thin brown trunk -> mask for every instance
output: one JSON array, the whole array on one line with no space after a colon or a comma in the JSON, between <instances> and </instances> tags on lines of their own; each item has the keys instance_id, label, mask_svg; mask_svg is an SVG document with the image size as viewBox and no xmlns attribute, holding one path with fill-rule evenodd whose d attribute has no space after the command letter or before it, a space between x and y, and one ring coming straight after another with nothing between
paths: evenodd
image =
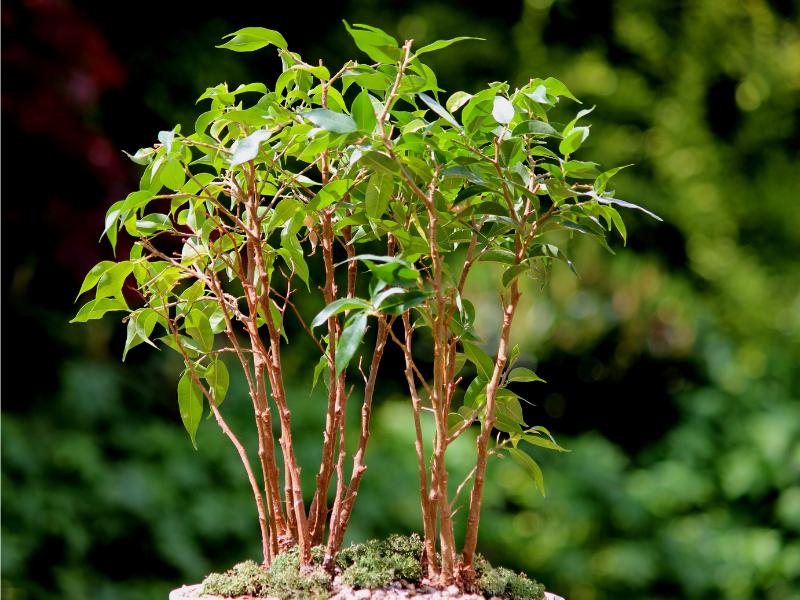
<instances>
[{"instance_id":1,"label":"thin brown trunk","mask_svg":"<svg viewBox=\"0 0 800 600\"><path fill-rule=\"evenodd\" d=\"M412 341L413 331L407 311L402 316L404 328L404 342L402 346L405 360L405 375L411 397L415 431L415 448L417 456L420 485L420 502L423 524L424 544L425 556L428 568L428 578L433 579L439 577L439 566L436 551L436 510L434 505L430 502L427 475L427 464L424 447L424 441L420 418L422 407L422 402L415 381L412 350Z\"/></svg>"},{"instance_id":2,"label":"thin brown trunk","mask_svg":"<svg viewBox=\"0 0 800 600\"><path fill-rule=\"evenodd\" d=\"M273 398L277 408L281 429L280 444L284 459L285 492L287 505L286 509L290 529L294 523L296 530L296 541L299 546L302 564L308 564L310 560L310 548L306 517L299 477L300 470L294 453L291 430L291 414L287 402L282 373L280 350L280 334L275 327L270 306L270 282L261 248L260 222L257 214L258 198L255 188L253 168L251 163L248 175L248 189L247 208L252 231L248 232L251 240L259 240L254 245L252 259L258 272L261 289L258 300L262 309L269 336L269 352L263 365L268 373Z\"/></svg>"},{"instance_id":3,"label":"thin brown trunk","mask_svg":"<svg viewBox=\"0 0 800 600\"><path fill-rule=\"evenodd\" d=\"M462 570L466 572L468 577L471 573L477 544L483 488L487 462L489 441L494 424L496 395L500 385L501 377L507 362L510 331L520 294L516 279L511 286L509 298L504 308L500 342L492 376L487 385L486 396L486 412L477 441L477 458L473 485L471 489L469 511L464 545L462 555Z\"/></svg>"},{"instance_id":4,"label":"thin brown trunk","mask_svg":"<svg viewBox=\"0 0 800 600\"><path fill-rule=\"evenodd\" d=\"M262 494L251 465L246 450L222 416L213 397L202 383L194 368L192 361L181 344L179 334L172 320L166 314L166 319L177 346L180 351L189 370L194 384L200 389L206 398L220 428L234 446L239 455L246 472L256 504L261 534L263 559L264 565L270 562L271 554L269 538L269 528Z\"/></svg>"},{"instance_id":5,"label":"thin brown trunk","mask_svg":"<svg viewBox=\"0 0 800 600\"><path fill-rule=\"evenodd\" d=\"M338 424L337 419L337 406L341 403L344 389L335 373L335 348L339 333L338 319L334 315L327 321L328 331L328 402L325 426L323 434L323 445L319 471L316 476L316 488L309 512L310 534L313 546L322 543L327 519L327 495L334 467L333 462ZM321 241L325 274L325 284L323 288L323 297L326 305L334 301L337 290L334 278L333 247L333 234L330 214L326 212L322 218L322 237Z\"/></svg>"},{"instance_id":6,"label":"thin brown trunk","mask_svg":"<svg viewBox=\"0 0 800 600\"><path fill-rule=\"evenodd\" d=\"M334 533L333 528L326 549L327 556L333 556L340 548L347 528L362 477L367 468L364 461L366 448L370 433L370 422L372 402L379 368L388 335L388 330L391 326L383 316L378 319L378 330L368 378L365 386L364 397L361 413L361 427L358 445L353 458L353 466L350 479L339 513L338 523Z\"/></svg>"}]
</instances>

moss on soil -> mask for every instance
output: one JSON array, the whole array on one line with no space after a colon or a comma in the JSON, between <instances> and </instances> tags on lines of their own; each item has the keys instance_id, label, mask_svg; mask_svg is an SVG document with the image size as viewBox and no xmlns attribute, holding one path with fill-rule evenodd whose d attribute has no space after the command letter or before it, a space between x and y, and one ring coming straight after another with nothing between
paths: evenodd
<instances>
[{"instance_id":1,"label":"moss on soil","mask_svg":"<svg viewBox=\"0 0 800 600\"><path fill-rule=\"evenodd\" d=\"M321 546L312 549L313 566L300 571L298 550L294 548L276 557L268 570L252 561L240 563L224 574L210 574L203 582L203 593L232 597L245 595L277 597L288 600L321 600L330 596L331 579L321 566L324 550ZM406 536L393 535L385 540L372 540L362 544L353 544L341 550L335 561L343 583L358 589L371 589L384 587L392 582L401 580L414 584L420 583L423 575L420 563L423 545L419 535ZM518 574L504 568L494 568L480 555L475 562L478 591L488 597L497 596L515 600L541 600L545 588L522 573Z\"/></svg>"}]
</instances>

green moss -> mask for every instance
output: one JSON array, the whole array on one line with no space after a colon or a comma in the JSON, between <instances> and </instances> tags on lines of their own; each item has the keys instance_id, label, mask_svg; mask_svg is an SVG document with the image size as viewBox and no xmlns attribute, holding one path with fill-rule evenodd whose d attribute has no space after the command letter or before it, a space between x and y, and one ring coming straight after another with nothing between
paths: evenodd
<instances>
[{"instance_id":1,"label":"green moss","mask_svg":"<svg viewBox=\"0 0 800 600\"><path fill-rule=\"evenodd\" d=\"M484 558L478 554L475 563L475 569L478 576L477 585L481 593L487 596L498 596L514 600L541 600L544 594L544 585L530 579L523 573L518 574L506 568L500 567L495 568Z\"/></svg>"},{"instance_id":2,"label":"green moss","mask_svg":"<svg viewBox=\"0 0 800 600\"><path fill-rule=\"evenodd\" d=\"M203 593L216 594L224 596L251 595L256 596L263 593L269 586L269 576L267 570L253 561L247 561L236 565L231 569L223 574L213 573L207 576L203 583Z\"/></svg>"},{"instance_id":3,"label":"green moss","mask_svg":"<svg viewBox=\"0 0 800 600\"><path fill-rule=\"evenodd\" d=\"M416 583L423 577L420 562L423 545L419 535L413 534L409 536L392 535L387 540L372 540L362 544L355 544L343 549L337 557L337 565L342 571L343 581L355 588L378 588L400 579Z\"/></svg>"},{"instance_id":4,"label":"green moss","mask_svg":"<svg viewBox=\"0 0 800 600\"><path fill-rule=\"evenodd\" d=\"M315 546L312 550L313 565L301 571L298 550L294 548L276 557L268 570L251 561L238 564L224 574L211 574L203 581L203 593L232 597L244 595L277 597L287 600L321 600L328 597L331 583L330 577L321 566L325 548ZM383 587L399 579L418 584L423 576L420 562L424 545L419 536L414 534L410 536L391 535L387 540L371 540L362 544L353 544L341 550L336 558L336 565L341 572L343 582L357 589L371 589ZM541 600L544 590L543 586L523 575L504 568L494 568L479 554L475 563L478 590L486 596L497 596L514 600Z\"/></svg>"},{"instance_id":5,"label":"green moss","mask_svg":"<svg viewBox=\"0 0 800 600\"><path fill-rule=\"evenodd\" d=\"M240 563L224 574L211 574L203 581L203 593L227 596L249 595L256 596L275 596L283 599L300 600L320 600L327 598L330 585L330 577L318 563L301 571L298 550L294 548L275 557L268 570L251 561ZM311 552L315 559L322 554L316 550Z\"/></svg>"}]
</instances>

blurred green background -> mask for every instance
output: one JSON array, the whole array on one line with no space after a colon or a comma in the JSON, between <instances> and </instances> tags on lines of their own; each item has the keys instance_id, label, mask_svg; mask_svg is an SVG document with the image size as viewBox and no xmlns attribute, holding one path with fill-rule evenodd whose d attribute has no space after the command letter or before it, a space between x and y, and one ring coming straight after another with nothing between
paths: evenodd
<instances>
[{"instance_id":1,"label":"blurred green background","mask_svg":"<svg viewBox=\"0 0 800 600\"><path fill-rule=\"evenodd\" d=\"M2 598L126 599L165 598L169 589L258 554L258 530L251 498L236 455L212 423L203 424L195 453L180 423L174 393L179 367L174 356L138 348L121 364L124 327L112 318L82 326L67 324L83 273L111 251L97 240L106 207L135 187L139 172L121 153L152 144L158 130L194 121L194 99L216 82L270 81L279 66L272 52L238 55L213 48L223 34L251 24L279 29L304 57L336 64L357 54L339 20L369 23L422 43L463 34L487 38L430 56L444 89L469 91L497 79L520 85L532 76L560 78L590 107L592 134L579 157L610 166L634 163L618 176L617 193L662 215L663 224L628 213L629 244L614 240L615 256L577 239L569 247L581 277L556 268L548 288L529 282L515 335L525 361L549 382L520 388L536 406L526 413L530 422L547 425L573 453L541 457L549 495L543 500L515 464L492 462L479 547L492 561L527 572L570 600L688 598L789 600L800 598L800 29L800 3L789 0L547 0L467 2L353 0L326 4L243 2L207 9L195 1L81 4L64 0L32 0L2 3L3 118L2 295L3 303ZM409 407L388 373L376 409L366 475L349 534L352 540L420 529ZM302 344L288 354L301 458L309 471L319 450L320 402L308 389ZM232 421L247 432L249 411L242 387L225 406ZM467 453L455 447L451 464L465 469ZM473 286L472 293L490 303L495 292ZM487 333L495 313L481 301Z\"/></svg>"}]
</instances>

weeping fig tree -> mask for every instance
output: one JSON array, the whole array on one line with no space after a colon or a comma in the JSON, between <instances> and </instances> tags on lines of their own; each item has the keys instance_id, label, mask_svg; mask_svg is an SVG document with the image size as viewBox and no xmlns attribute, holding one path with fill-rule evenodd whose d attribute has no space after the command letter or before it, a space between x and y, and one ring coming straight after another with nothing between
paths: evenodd
<instances>
[{"instance_id":1,"label":"weeping fig tree","mask_svg":"<svg viewBox=\"0 0 800 600\"><path fill-rule=\"evenodd\" d=\"M211 86L199 97L205 108L190 131L178 127L157 133L158 142L129 156L144 167L139 188L109 208L103 233L114 248L121 234L134 240L127 258L99 262L87 275L79 294L94 292L72 321L83 322L119 310L128 329L123 356L141 343L178 352L184 365L177 382L178 412L193 445L205 411L210 412L239 455L253 493L266 566L281 552L297 547L302 565L311 563L313 546L324 545L324 566L332 571L365 469L371 409L385 347L395 343L401 351L400 378L406 381L415 434L426 575L431 582L472 586L485 474L489 457L507 455L529 473L544 494L543 474L527 448L564 451L546 428L526 424L519 397L508 384L539 380L535 372L516 364L519 352L509 342L525 275L546 271L557 261L573 266L552 234L564 231L592 237L604 245L611 229L626 235L618 207L647 210L616 198L608 183L619 168L601 171L595 163L574 159L591 131L584 119L592 109L579 110L565 124L550 120L550 111L575 98L557 79L531 79L519 89L497 82L475 92L443 93L425 55L470 38L444 40L418 47L367 25L345 25L361 54L338 68L304 61L277 31L252 26L228 35L221 48L242 53L269 47L276 50L283 69L274 82ZM328 389L320 460L311 489L303 489L293 440L292 411L299 399L290 396L281 361L291 335L307 335L318 354L308 375ZM498 346L489 349L475 333L476 309L466 290L471 271L479 261L497 264ZM254 460L224 417L231 365L242 371L252 408L259 449ZM451 494L447 449L465 433L475 437L475 467ZM361 388L356 450L348 455L345 411L353 386ZM469 498L464 543L457 547L453 524L454 504L461 493ZM413 349L424 336L434 354L424 366ZM309 314L297 297L314 296L317 308ZM433 420L433 439L423 436L425 419Z\"/></svg>"}]
</instances>

